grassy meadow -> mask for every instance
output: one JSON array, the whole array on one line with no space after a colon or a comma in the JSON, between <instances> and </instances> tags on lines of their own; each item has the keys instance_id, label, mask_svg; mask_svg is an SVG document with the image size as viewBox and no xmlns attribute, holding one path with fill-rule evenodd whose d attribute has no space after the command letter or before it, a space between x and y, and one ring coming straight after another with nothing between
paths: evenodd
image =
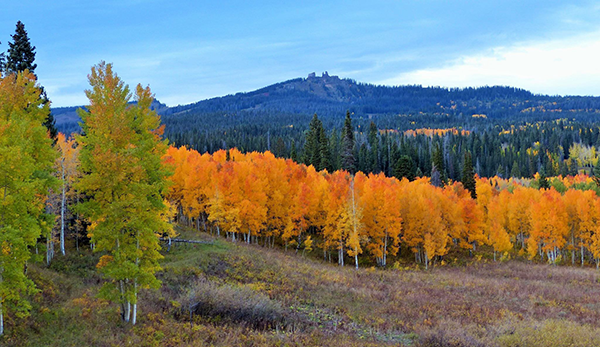
<instances>
[{"instance_id":1,"label":"grassy meadow","mask_svg":"<svg viewBox=\"0 0 600 347\"><path fill-rule=\"evenodd\" d=\"M169 252L163 251L162 270L158 275L163 283L161 289L142 291L138 324L133 327L121 323L117 305L95 298L102 281L95 268L99 256L88 251L71 250L66 257L57 256L48 268L41 263L31 264L27 270L41 292L31 297L33 309L29 318L7 317L7 334L0 342L6 346L378 346L600 346L600 296L599 273L596 269L530 263L523 260L494 262L486 257L446 257L446 264L425 270L401 258L386 269L367 267L356 270L351 266L341 268L320 259L316 251L306 254L226 241L206 234L199 235L189 230L180 230L183 238L213 242L199 245L183 244L174 245Z\"/></svg>"}]
</instances>

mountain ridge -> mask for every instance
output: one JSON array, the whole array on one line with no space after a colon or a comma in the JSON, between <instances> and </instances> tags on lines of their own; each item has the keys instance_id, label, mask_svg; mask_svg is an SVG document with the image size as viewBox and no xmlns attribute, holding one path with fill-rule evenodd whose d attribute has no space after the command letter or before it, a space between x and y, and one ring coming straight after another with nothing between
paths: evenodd
<instances>
[{"instance_id":1,"label":"mountain ridge","mask_svg":"<svg viewBox=\"0 0 600 347\"><path fill-rule=\"evenodd\" d=\"M600 110L600 97L588 96L553 96L533 93L516 87L502 86L469 87L463 88L425 87L419 85L387 86L358 82L352 79L331 76L325 71L319 77L314 72L303 78L297 78L277 83L252 91L226 95L203 100L193 103L170 107L156 100L153 107L162 117L170 117L215 114L231 114L280 113L290 115L310 115L316 113L325 118L330 117L341 118L347 110L359 116L370 116L400 114L421 114L463 116L469 117L482 114L492 118L498 118L526 113L546 112L561 113L566 110L589 114ZM59 130L69 132L76 131L79 119L74 110L83 106L52 108Z\"/></svg>"}]
</instances>

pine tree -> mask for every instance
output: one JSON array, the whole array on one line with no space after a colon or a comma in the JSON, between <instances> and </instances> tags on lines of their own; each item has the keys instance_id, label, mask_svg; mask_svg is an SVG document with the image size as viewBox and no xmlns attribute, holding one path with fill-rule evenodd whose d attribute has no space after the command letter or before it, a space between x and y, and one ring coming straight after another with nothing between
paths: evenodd
<instances>
[{"instance_id":1,"label":"pine tree","mask_svg":"<svg viewBox=\"0 0 600 347\"><path fill-rule=\"evenodd\" d=\"M475 173L473 168L472 157L470 152L465 152L463 168L462 175L462 183L465 189L467 189L470 193L473 200L477 199Z\"/></svg>"},{"instance_id":2,"label":"pine tree","mask_svg":"<svg viewBox=\"0 0 600 347\"><path fill-rule=\"evenodd\" d=\"M273 154L277 157L281 158L285 158L287 155L287 151L286 146L282 137L278 137L275 143L273 150Z\"/></svg>"},{"instance_id":3,"label":"pine tree","mask_svg":"<svg viewBox=\"0 0 600 347\"><path fill-rule=\"evenodd\" d=\"M305 143L303 153L304 160L302 161L307 165L313 165L316 169L320 162L319 130L322 126L321 122L318 118L317 114L314 114L309 124L309 128L306 135Z\"/></svg>"},{"instance_id":4,"label":"pine tree","mask_svg":"<svg viewBox=\"0 0 600 347\"><path fill-rule=\"evenodd\" d=\"M159 269L160 249L158 235L172 233L172 227L160 217L167 211L162 195L167 189L166 172L161 159L167 148L166 141L161 139L162 129L159 116L150 108L153 97L149 89L138 85L135 92L135 104L129 104L131 94L128 87L112 70L112 65L103 62L93 67L88 79L93 89L85 91L90 101L89 111L80 111L85 135L76 137L81 146L80 159L83 175L76 187L90 198L78 207L92 223L89 230L95 251L107 252L101 257L97 266L109 281L102 287L101 296L120 303L122 320L136 324L138 295L140 289L160 286L154 274Z\"/></svg>"},{"instance_id":5,"label":"pine tree","mask_svg":"<svg viewBox=\"0 0 600 347\"><path fill-rule=\"evenodd\" d=\"M318 133L319 157L319 162L317 167L319 171L324 170L332 171L332 167L330 159L331 158L329 140L325 133L322 123Z\"/></svg>"},{"instance_id":6,"label":"pine tree","mask_svg":"<svg viewBox=\"0 0 600 347\"><path fill-rule=\"evenodd\" d=\"M350 115L350 111L347 111L343 129L341 143L342 141L341 150L341 168L351 173L352 174L356 172L356 167L354 153L354 132Z\"/></svg>"},{"instance_id":7,"label":"pine tree","mask_svg":"<svg viewBox=\"0 0 600 347\"><path fill-rule=\"evenodd\" d=\"M432 154L432 163L435 168L439 174L441 182L441 186L444 186L447 182L447 176L444 163L444 156L443 149L438 142L436 144ZM432 170L432 174L433 176L433 172Z\"/></svg>"},{"instance_id":8,"label":"pine tree","mask_svg":"<svg viewBox=\"0 0 600 347\"><path fill-rule=\"evenodd\" d=\"M549 189L550 187L550 185L544 172L542 171L539 175L539 181L538 179L539 188L542 189Z\"/></svg>"},{"instance_id":9,"label":"pine tree","mask_svg":"<svg viewBox=\"0 0 600 347\"><path fill-rule=\"evenodd\" d=\"M0 71L6 70L7 73L17 73L27 70L34 74L37 64L34 63L36 54L35 49L31 44L23 23L19 20L16 25L16 30L14 35L12 35L13 43L9 42L9 46L5 64L0 58ZM47 116L43 124L48 130L49 134L52 139L56 139L58 131L55 125L55 120L51 112ZM42 101L43 105L49 104L49 100L43 87L40 87L41 89L40 97ZM4 65L4 70L2 67Z\"/></svg>"},{"instance_id":10,"label":"pine tree","mask_svg":"<svg viewBox=\"0 0 600 347\"><path fill-rule=\"evenodd\" d=\"M0 263L0 336L4 331L3 318L6 313L14 313L20 317L27 316L30 306L22 296L26 293L31 294L35 292L34 283L24 275L23 269L30 256L28 248L34 246L41 235L47 235L52 227L54 217L45 213L45 200L49 189L55 186L56 181L52 176L53 164L57 155L42 123L49 112L49 107L42 104L40 97L41 92L34 74L30 72L7 75L0 79Z\"/></svg>"},{"instance_id":11,"label":"pine tree","mask_svg":"<svg viewBox=\"0 0 600 347\"><path fill-rule=\"evenodd\" d=\"M380 171L379 164L379 148L378 133L378 129L375 123L371 122L369 127L368 140L370 149L369 152L369 172L377 173Z\"/></svg>"},{"instance_id":12,"label":"pine tree","mask_svg":"<svg viewBox=\"0 0 600 347\"><path fill-rule=\"evenodd\" d=\"M516 160L515 160L512 165L511 174L510 172L511 177L516 178L520 178L522 177L521 172L519 168L519 166Z\"/></svg>"},{"instance_id":13,"label":"pine tree","mask_svg":"<svg viewBox=\"0 0 600 347\"><path fill-rule=\"evenodd\" d=\"M400 180L403 178L407 178L410 181L414 181L416 173L415 170L415 166L413 161L410 157L406 155L402 155L398 160L394 166L393 176Z\"/></svg>"},{"instance_id":14,"label":"pine tree","mask_svg":"<svg viewBox=\"0 0 600 347\"><path fill-rule=\"evenodd\" d=\"M295 142L292 138L290 152L290 159L295 162L297 163L298 161L298 156Z\"/></svg>"},{"instance_id":15,"label":"pine tree","mask_svg":"<svg viewBox=\"0 0 600 347\"><path fill-rule=\"evenodd\" d=\"M5 67L5 55L3 51L1 54L0 52L0 74L4 71ZM1 41L0 43L1 45Z\"/></svg>"},{"instance_id":16,"label":"pine tree","mask_svg":"<svg viewBox=\"0 0 600 347\"><path fill-rule=\"evenodd\" d=\"M21 72L27 69L31 72L34 73L37 66L34 62L35 60L35 46L32 46L29 39L23 23L19 20L16 25L16 30L14 35L12 35L13 43L9 42L9 47L6 59L6 71L9 73L16 73Z\"/></svg>"}]
</instances>

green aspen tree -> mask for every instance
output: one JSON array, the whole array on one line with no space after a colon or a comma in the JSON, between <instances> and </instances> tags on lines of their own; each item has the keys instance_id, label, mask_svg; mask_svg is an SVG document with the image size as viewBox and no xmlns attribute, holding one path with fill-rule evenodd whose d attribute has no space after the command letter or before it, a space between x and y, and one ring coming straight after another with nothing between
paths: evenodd
<instances>
[{"instance_id":1,"label":"green aspen tree","mask_svg":"<svg viewBox=\"0 0 600 347\"><path fill-rule=\"evenodd\" d=\"M77 138L80 145L80 162L83 175L76 187L90 198L78 208L91 222L90 232L95 251L104 253L96 267L108 278L101 291L101 296L120 304L122 320L136 325L138 294L141 289L159 287L160 283L153 274L160 269L158 262L162 257L160 253L159 235L172 232L172 226L160 216L166 212L163 196L166 191L168 173L161 160L167 149L167 142L161 138L162 130L159 117L150 107L153 97L149 89L138 85L135 91L134 105L129 102L132 96L128 86L112 71L112 65L103 62L93 67L88 79L92 88L85 92L91 103L87 111L80 112L84 135Z\"/></svg>"},{"instance_id":2,"label":"green aspen tree","mask_svg":"<svg viewBox=\"0 0 600 347\"><path fill-rule=\"evenodd\" d=\"M45 202L48 191L57 181L52 177L53 163L57 155L52 146L52 141L48 136L47 130L42 124L49 113L49 105L43 105L40 95L41 90L36 83L35 75L27 71L12 74L0 78L0 336L4 333L4 314L13 313L19 317L27 316L31 305L22 296L36 292L34 284L24 273L24 268L30 256L29 247L34 246L40 235L49 233L53 223L53 217L45 213Z\"/></svg>"}]
</instances>

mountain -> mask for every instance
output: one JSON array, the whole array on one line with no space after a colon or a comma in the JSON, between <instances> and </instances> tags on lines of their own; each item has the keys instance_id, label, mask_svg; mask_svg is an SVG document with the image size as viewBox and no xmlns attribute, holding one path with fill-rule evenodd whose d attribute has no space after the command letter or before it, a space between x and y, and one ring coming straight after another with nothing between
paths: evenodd
<instances>
[{"instance_id":1,"label":"mountain","mask_svg":"<svg viewBox=\"0 0 600 347\"><path fill-rule=\"evenodd\" d=\"M330 148L332 169L339 168L340 131L347 111L351 112L355 135L354 153L358 169L364 172L385 172L389 175L401 154L411 157L417 171L427 175L431 172L433 148L443 147L447 176L454 181L460 179L462 162L466 152L472 153L474 167L479 176L488 177L498 174L503 176L530 177L542 170L548 175L576 173L578 168L570 158L570 148L575 144L586 146L600 146L600 131L598 124L600 113L600 98L587 96L552 96L535 94L519 88L499 86L472 88L450 88L411 86L381 86L362 83L323 73L320 77L313 73L304 78L299 78L268 86L255 91L214 98L187 105L169 107L157 101L152 106L162 117L166 136L172 144L211 153L220 149L239 148L242 152L271 150L277 156L297 159L306 162L303 151L308 125L315 112L322 122ZM76 107L52 109L59 130L68 133L78 130ZM424 135L433 131L422 128L440 129L438 137ZM420 136L405 135L405 130L421 129L406 134L423 134Z\"/></svg>"},{"instance_id":2,"label":"mountain","mask_svg":"<svg viewBox=\"0 0 600 347\"><path fill-rule=\"evenodd\" d=\"M192 104L169 107L157 101L154 107L163 117L168 129L171 123L195 123L200 119L205 120L209 116L211 125L223 128L242 123L267 121L271 123L273 116L280 123L282 117L287 120L290 116L309 116L315 113L335 127L348 109L357 118L379 119L380 126L395 128L404 126L406 122L397 122L397 116L418 117L418 122L435 117L456 118L458 123L468 122L473 115L484 115L488 119L508 119L529 120L582 117L586 119L600 111L600 98L584 96L551 96L534 94L519 88L499 86L472 88L456 88L424 87L416 85L398 86L383 86L363 83L330 75L326 72L319 76L312 72L307 78L298 78L268 86L255 91L203 100ZM75 112L78 106L52 109L60 130L69 132L75 130L79 119Z\"/></svg>"},{"instance_id":3,"label":"mountain","mask_svg":"<svg viewBox=\"0 0 600 347\"><path fill-rule=\"evenodd\" d=\"M67 107L52 108L51 111L55 119L56 125L60 132L68 134L79 131L80 129L79 123L81 120L77 113L77 109L85 109L85 106L73 106ZM151 108L156 111L160 114L162 114L169 109L166 105L161 103L155 99L151 105Z\"/></svg>"}]
</instances>

